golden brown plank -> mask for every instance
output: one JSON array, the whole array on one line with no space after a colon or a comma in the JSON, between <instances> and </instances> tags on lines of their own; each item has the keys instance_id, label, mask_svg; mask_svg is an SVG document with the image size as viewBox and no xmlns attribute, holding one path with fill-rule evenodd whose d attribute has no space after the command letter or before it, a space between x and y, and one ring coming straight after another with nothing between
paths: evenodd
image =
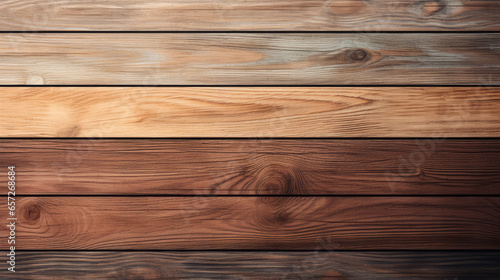
<instances>
[{"instance_id":1,"label":"golden brown plank","mask_svg":"<svg viewBox=\"0 0 500 280\"><path fill-rule=\"evenodd\" d=\"M153 280L176 279L322 279L378 280L382 279L395 280L407 279L418 280L424 279L433 280L453 279L458 276L463 279L497 280L500 273L500 253L480 251L462 252L395 252L339 252L329 247L328 241L318 245L318 251L302 252L140 252L97 252L93 251L77 252L59 252L55 251L41 252L29 252L19 251L15 255L20 268L14 274L0 269L0 278L14 279L53 280L56 274L59 279L112 279L129 280L146 279ZM4 250L1 255L8 254Z\"/></svg>"},{"instance_id":2,"label":"golden brown plank","mask_svg":"<svg viewBox=\"0 0 500 280\"><path fill-rule=\"evenodd\" d=\"M199 250L209 249L314 250L322 240L329 240L333 248L343 250L414 249L448 250L459 249L500 250L500 198L496 197L268 197L137 197L25 197L16 199L18 221L16 226L17 250L63 250L99 249L122 250L126 249ZM8 236L7 227L0 227L1 236ZM6 221L7 211L1 211L0 218ZM6 209L6 199L1 202L0 208ZM6 242L1 245L4 250L8 247Z\"/></svg>"},{"instance_id":3,"label":"golden brown plank","mask_svg":"<svg viewBox=\"0 0 500 280\"><path fill-rule=\"evenodd\" d=\"M245 0L171 0L167 1L155 0L95 0L91 1L65 0L49 2L40 0L24 0L20 1L3 1L0 5L0 25L2 31L76 30L123 31L190 31L194 30L217 31L269 31L273 30L290 31L416 31L429 30L433 31L474 30L499 31L500 22L500 6L496 0L448 0L440 1L396 0L374 0L370 1L352 0L276 0L272 1L258 0L251 1Z\"/></svg>"},{"instance_id":4,"label":"golden brown plank","mask_svg":"<svg viewBox=\"0 0 500 280\"><path fill-rule=\"evenodd\" d=\"M17 195L73 195L112 194L211 195L330 195L384 194L427 195L441 194L456 195L500 195L500 142L496 140L464 140L437 138L421 140L179 140L1 140L0 145L0 164L7 173L7 166L16 165ZM7 185L7 175L0 177L0 185Z\"/></svg>"},{"instance_id":5,"label":"golden brown plank","mask_svg":"<svg viewBox=\"0 0 500 280\"><path fill-rule=\"evenodd\" d=\"M500 137L500 87L479 86L475 87L294 87L148 87L8 87L0 88L0 110L2 117L0 136L5 137L226 137L428 137L432 136L449 137Z\"/></svg>"},{"instance_id":6,"label":"golden brown plank","mask_svg":"<svg viewBox=\"0 0 500 280\"><path fill-rule=\"evenodd\" d=\"M329 85L419 85L494 85L500 83L500 54L498 46L499 33L477 34L470 33L422 34L385 34L273 33L217 33L85 34L44 33L40 34L0 34L2 65L0 69L0 84L97 85Z\"/></svg>"}]
</instances>

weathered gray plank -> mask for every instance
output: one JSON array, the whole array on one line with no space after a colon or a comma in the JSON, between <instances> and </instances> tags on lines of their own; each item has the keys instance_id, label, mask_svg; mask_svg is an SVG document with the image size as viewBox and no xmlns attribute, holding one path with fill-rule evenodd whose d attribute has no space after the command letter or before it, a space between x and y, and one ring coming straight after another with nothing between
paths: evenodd
<instances>
[{"instance_id":1,"label":"weathered gray plank","mask_svg":"<svg viewBox=\"0 0 500 280\"><path fill-rule=\"evenodd\" d=\"M457 85L480 84L495 85L500 81L500 49L498 45L499 33L480 34L465 33L429 34L344 34L310 33L280 34L214 33L111 34L78 34L46 33L42 34L0 34L2 66L0 73L0 84L119 85L349 85L390 84Z\"/></svg>"},{"instance_id":2,"label":"weathered gray plank","mask_svg":"<svg viewBox=\"0 0 500 280\"><path fill-rule=\"evenodd\" d=\"M17 264L17 273L9 273L4 269L0 270L0 278L15 280L26 279L41 280L66 279L112 279L129 280L146 279L153 280L176 279L298 279L393 280L410 279L414 280L429 279L435 280L454 279L497 280L500 273L500 253L479 251L461 252L408 252L404 251L390 252L338 252L331 248L331 241L323 240L318 243L318 251L302 252L146 252L142 251L132 252L103 252L81 251L67 252L49 251L45 252L19 251L16 256ZM3 256L7 251L0 251Z\"/></svg>"},{"instance_id":3,"label":"weathered gray plank","mask_svg":"<svg viewBox=\"0 0 500 280\"><path fill-rule=\"evenodd\" d=\"M48 1L36 0L10 1L0 2L0 30L6 31L73 30L140 31L173 31L202 30L237 31L247 30L324 31L368 31L391 30L406 31L437 30L441 31L464 30L477 30L498 31L500 24L500 6L496 0L438 0L430 1L408 0L373 0L369 1L355 0L276 0L272 1L258 0L168 0L95 0L91 1L71 0Z\"/></svg>"}]
</instances>

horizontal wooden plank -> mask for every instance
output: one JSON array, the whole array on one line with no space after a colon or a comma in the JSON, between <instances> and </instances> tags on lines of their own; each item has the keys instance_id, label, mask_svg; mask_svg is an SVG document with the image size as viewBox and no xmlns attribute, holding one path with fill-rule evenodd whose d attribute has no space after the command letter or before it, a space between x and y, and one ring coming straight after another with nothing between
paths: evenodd
<instances>
[{"instance_id":1,"label":"horizontal wooden plank","mask_svg":"<svg viewBox=\"0 0 500 280\"><path fill-rule=\"evenodd\" d=\"M1 140L0 145L0 165L7 170L6 166L15 165L17 174L16 180L20 186L17 191L21 195L51 195L112 194L213 195L339 195L377 194L430 195L440 194L457 195L500 195L500 142L496 140L466 140L435 138L420 140L243 140L155 140L151 139L125 140L84 139L80 140ZM7 176L0 176L0 185L7 185Z\"/></svg>"},{"instance_id":2,"label":"horizontal wooden plank","mask_svg":"<svg viewBox=\"0 0 500 280\"><path fill-rule=\"evenodd\" d=\"M0 5L0 25L2 31L76 30L121 31L182 31L205 30L236 31L249 30L312 31L316 30L327 31L380 31L395 30L399 31L426 30L438 31L461 30L477 30L498 31L500 24L500 6L496 0L454 0L440 1L396 0L375 0L371 1L351 0L337 0L333 1L321 0L276 0L272 1L256 0L251 1L245 0L171 0L167 2L159 0L111 0L94 0L90 2L75 0L63 0L51 3L40 0L25 0L23 1L3 1Z\"/></svg>"},{"instance_id":3,"label":"horizontal wooden plank","mask_svg":"<svg viewBox=\"0 0 500 280\"><path fill-rule=\"evenodd\" d=\"M55 251L41 252L16 252L16 259L18 270L14 274L1 269L0 276L4 279L18 279L51 280L57 275L58 279L121 279L125 280L148 279L152 280L175 279L346 279L370 280L391 279L430 279L434 280L453 279L485 279L497 280L500 273L500 253L480 251L464 252L339 252L328 250L328 242L317 248L328 251L300 252L131 252L59 252ZM3 256L9 252L0 251Z\"/></svg>"},{"instance_id":4,"label":"horizontal wooden plank","mask_svg":"<svg viewBox=\"0 0 500 280\"><path fill-rule=\"evenodd\" d=\"M477 86L479 87L220 87L8 87L0 88L0 110L2 118L0 136L5 137L226 137L427 137L438 134L442 137L500 137L500 87Z\"/></svg>"},{"instance_id":5,"label":"horizontal wooden plank","mask_svg":"<svg viewBox=\"0 0 500 280\"><path fill-rule=\"evenodd\" d=\"M473 250L500 250L500 197L275 197L144 197L24 197L16 199L17 222L16 237L20 242L15 248L25 250L70 250L97 249L124 250L128 249L147 250L155 249L164 250L248 249L269 250L314 250L322 240L330 240L337 250L376 250L380 249L415 250L421 249L442 250L466 249ZM1 236L8 236L8 227L0 227ZM7 199L1 201L0 207L7 210ZM1 211L0 218L6 221L7 211ZM4 243L1 248L5 250L8 245Z\"/></svg>"},{"instance_id":6,"label":"horizontal wooden plank","mask_svg":"<svg viewBox=\"0 0 500 280\"><path fill-rule=\"evenodd\" d=\"M0 69L0 83L10 85L38 84L67 85L329 85L392 85L396 84L407 85L497 85L500 81L500 52L498 46L500 33L477 34L471 33L420 34L302 33L210 33L88 34L40 33L36 34L0 34L2 65Z\"/></svg>"}]
</instances>

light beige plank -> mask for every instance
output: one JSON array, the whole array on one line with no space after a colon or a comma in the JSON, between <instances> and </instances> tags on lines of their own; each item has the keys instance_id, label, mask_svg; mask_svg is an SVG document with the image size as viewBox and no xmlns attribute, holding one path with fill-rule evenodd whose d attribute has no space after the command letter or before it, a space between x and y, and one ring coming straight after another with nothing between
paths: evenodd
<instances>
[{"instance_id":1,"label":"light beige plank","mask_svg":"<svg viewBox=\"0 0 500 280\"><path fill-rule=\"evenodd\" d=\"M473 87L6 87L0 88L1 137L464 137L500 137L500 87Z\"/></svg>"}]
</instances>

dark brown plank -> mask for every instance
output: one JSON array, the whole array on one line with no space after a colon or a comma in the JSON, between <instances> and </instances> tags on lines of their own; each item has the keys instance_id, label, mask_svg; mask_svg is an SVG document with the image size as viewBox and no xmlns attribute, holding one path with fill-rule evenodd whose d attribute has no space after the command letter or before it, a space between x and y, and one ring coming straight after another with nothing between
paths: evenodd
<instances>
[{"instance_id":1,"label":"dark brown plank","mask_svg":"<svg viewBox=\"0 0 500 280\"><path fill-rule=\"evenodd\" d=\"M8 273L4 270L0 270L0 278L13 280L22 279L44 280L61 279L113 279L128 280L147 279L151 280L178 279L329 279L359 280L404 279L430 279L434 280L453 279L497 280L500 273L500 253L496 252L368 252L340 252L332 251L326 242L317 248L325 251L303 252L136 252L61 252L54 251L42 252L17 252L16 259L19 269L14 273ZM0 251L3 256L7 251Z\"/></svg>"},{"instance_id":2,"label":"dark brown plank","mask_svg":"<svg viewBox=\"0 0 500 280\"><path fill-rule=\"evenodd\" d=\"M0 87L0 136L5 137L225 137L407 137L429 137L439 132L441 137L500 137L500 87L479 86L475 87L83 87Z\"/></svg>"},{"instance_id":3,"label":"dark brown plank","mask_svg":"<svg viewBox=\"0 0 500 280\"><path fill-rule=\"evenodd\" d=\"M500 250L500 197L268 197L136 197L18 197L16 201L17 224L16 231L16 250L80 250L84 249L135 250L213 250L241 250L245 249L272 250L314 250L321 239L330 240L337 250L377 250L381 249L408 250ZM1 227L0 236L8 236L7 227ZM0 218L6 221L7 211L1 211ZM6 209L6 198L0 205L1 209ZM4 250L8 247L6 242L1 245Z\"/></svg>"},{"instance_id":4,"label":"dark brown plank","mask_svg":"<svg viewBox=\"0 0 500 280\"><path fill-rule=\"evenodd\" d=\"M32 34L0 34L2 65L0 69L0 84L15 85L38 84L61 85L377 85L498 85L500 81L500 52L498 47L499 33L476 34L472 33L416 34L396 34L386 33L372 34L350 33L183 33L113 34L36 33Z\"/></svg>"},{"instance_id":5,"label":"dark brown plank","mask_svg":"<svg viewBox=\"0 0 500 280\"><path fill-rule=\"evenodd\" d=\"M53 195L112 194L213 195L332 195L382 194L427 195L439 194L464 195L500 195L500 141L483 139L478 140L434 138L419 140L352 140L348 139L328 140L315 139L297 140L217 140L175 139L109 140L94 138L77 140L1 140L0 145L0 165L6 170L9 165L16 165L18 189L18 195ZM0 185L7 185L7 176L0 176Z\"/></svg>"},{"instance_id":6,"label":"dark brown plank","mask_svg":"<svg viewBox=\"0 0 500 280\"><path fill-rule=\"evenodd\" d=\"M120 31L195 31L199 30L212 31L253 31L257 30L312 31L316 30L327 31L416 31L429 30L433 31L474 30L499 31L499 21L500 8L497 0L450 0L440 1L396 0L374 0L370 1L352 0L276 0L272 1L258 0L249 1L245 0L169 0L168 2L159 0L95 0L91 1L65 0L50 2L39 0L23 0L21 1L2 1L0 5L0 25L2 31L77 30Z\"/></svg>"}]
</instances>

